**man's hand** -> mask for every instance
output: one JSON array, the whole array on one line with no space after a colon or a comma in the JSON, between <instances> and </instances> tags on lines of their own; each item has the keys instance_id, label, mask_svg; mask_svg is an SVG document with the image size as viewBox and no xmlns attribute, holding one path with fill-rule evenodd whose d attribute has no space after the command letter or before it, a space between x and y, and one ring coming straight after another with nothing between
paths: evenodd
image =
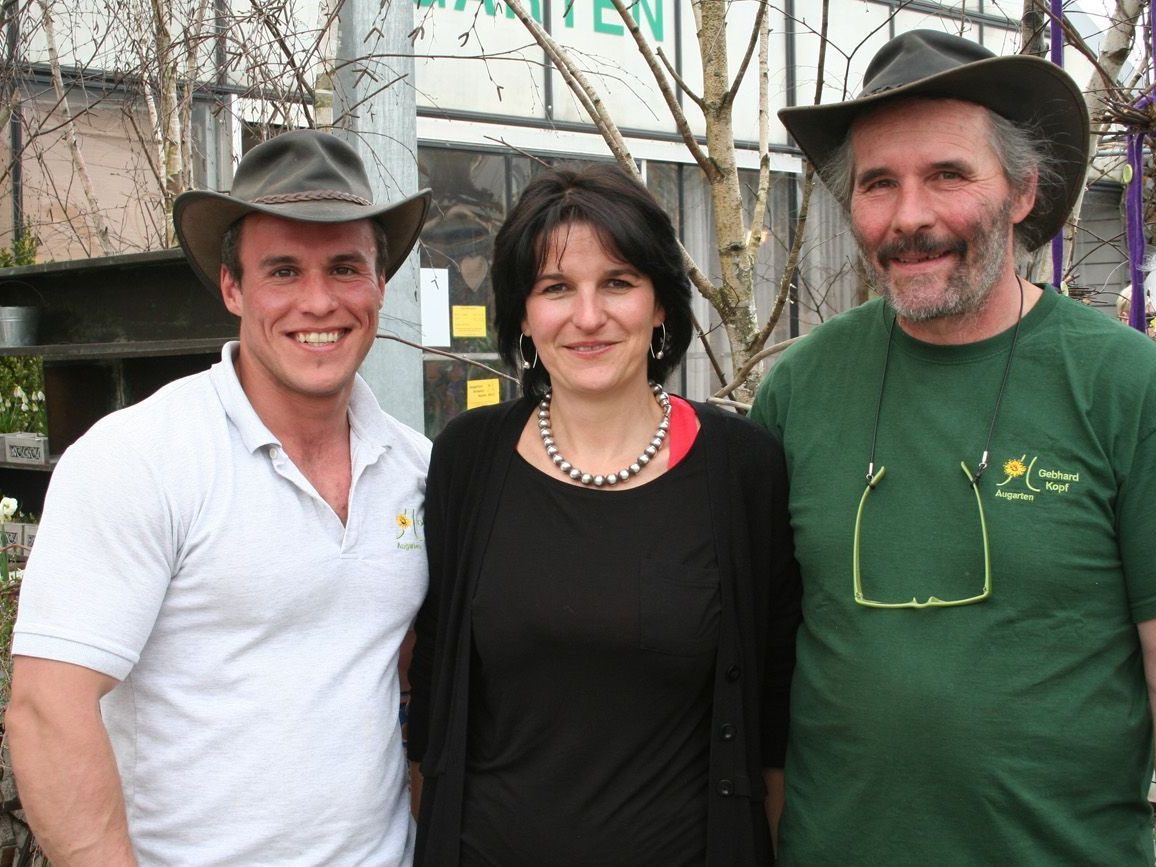
<instances>
[{"instance_id":1,"label":"man's hand","mask_svg":"<svg viewBox=\"0 0 1156 867\"><path fill-rule=\"evenodd\" d=\"M1156 618L1137 624L1141 647L1151 712L1154 720L1156 720ZM1156 791L1156 774L1151 779L1155 780L1149 791L1149 800L1152 801ZM1149 773L1153 772L1153 768L1149 768Z\"/></svg>"},{"instance_id":2,"label":"man's hand","mask_svg":"<svg viewBox=\"0 0 1156 867\"><path fill-rule=\"evenodd\" d=\"M423 783L423 776L420 769L420 763L411 761L409 764L410 778L411 812L415 820L419 817Z\"/></svg>"},{"instance_id":3,"label":"man's hand","mask_svg":"<svg viewBox=\"0 0 1156 867\"><path fill-rule=\"evenodd\" d=\"M115 679L86 668L46 659L18 656L13 659L12 695L4 721L19 795L33 832L54 867L135 867L136 862L129 838L121 785L112 749L100 713L99 699L118 683Z\"/></svg>"},{"instance_id":4,"label":"man's hand","mask_svg":"<svg viewBox=\"0 0 1156 867\"><path fill-rule=\"evenodd\" d=\"M771 834L773 851L778 852L778 834L779 824L785 801L785 781L783 769L775 768L764 768L764 779L767 790L765 806Z\"/></svg>"}]
</instances>

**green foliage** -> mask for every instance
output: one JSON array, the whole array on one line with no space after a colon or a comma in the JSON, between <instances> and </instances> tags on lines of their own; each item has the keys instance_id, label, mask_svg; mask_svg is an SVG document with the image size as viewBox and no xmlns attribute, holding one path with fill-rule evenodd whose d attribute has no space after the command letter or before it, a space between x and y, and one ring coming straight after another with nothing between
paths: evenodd
<instances>
[{"instance_id":1,"label":"green foliage","mask_svg":"<svg viewBox=\"0 0 1156 867\"><path fill-rule=\"evenodd\" d=\"M34 356L0 356L0 433L20 431L43 434L47 433L42 359Z\"/></svg>"},{"instance_id":2,"label":"green foliage","mask_svg":"<svg viewBox=\"0 0 1156 867\"><path fill-rule=\"evenodd\" d=\"M0 433L23 431L46 434L46 421L44 404L42 359L34 357L2 356L0 360ZM21 235L8 248L0 248L0 268L34 264L40 243L39 239L32 230L31 224L27 222Z\"/></svg>"},{"instance_id":3,"label":"green foliage","mask_svg":"<svg viewBox=\"0 0 1156 867\"><path fill-rule=\"evenodd\" d=\"M6 707L10 696L11 660L10 655L13 629L16 617L18 596L20 581L19 575L9 568L7 553L1 554L2 566L0 570L0 655L0 708Z\"/></svg>"},{"instance_id":4,"label":"green foliage","mask_svg":"<svg viewBox=\"0 0 1156 867\"><path fill-rule=\"evenodd\" d=\"M46 419L44 405L42 358L27 356L0 356L0 432L25 431L46 434ZM7 705L10 671L10 648L20 580L18 571L11 571L8 552L0 550L0 709ZM0 248L0 268L34 264L40 241L27 223L22 233L8 248ZM31 520L30 516L17 513L8 520Z\"/></svg>"},{"instance_id":5,"label":"green foliage","mask_svg":"<svg viewBox=\"0 0 1156 867\"><path fill-rule=\"evenodd\" d=\"M24 229L19 238L15 239L9 247L0 249L0 268L10 267L34 264L36 260L36 254L40 244L40 239L33 233L31 223L26 223Z\"/></svg>"}]
</instances>

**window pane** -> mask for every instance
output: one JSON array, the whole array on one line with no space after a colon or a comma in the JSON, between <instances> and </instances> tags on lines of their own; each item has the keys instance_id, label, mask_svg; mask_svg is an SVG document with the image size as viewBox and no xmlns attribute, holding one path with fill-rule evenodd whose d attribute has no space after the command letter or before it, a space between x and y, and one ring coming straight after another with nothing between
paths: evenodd
<instances>
[{"instance_id":1,"label":"window pane","mask_svg":"<svg viewBox=\"0 0 1156 867\"><path fill-rule=\"evenodd\" d=\"M505 156L441 148L420 148L419 157L420 182L433 190L432 206L421 236L421 268L443 269L448 277L448 315L451 329L450 351L475 359L494 368L505 369L498 357L490 269L494 237L506 214L507 161ZM427 353L425 360L426 435L435 436L450 418L467 408L467 381L499 379L480 367ZM503 380L494 390L502 400L515 395L514 385Z\"/></svg>"}]
</instances>

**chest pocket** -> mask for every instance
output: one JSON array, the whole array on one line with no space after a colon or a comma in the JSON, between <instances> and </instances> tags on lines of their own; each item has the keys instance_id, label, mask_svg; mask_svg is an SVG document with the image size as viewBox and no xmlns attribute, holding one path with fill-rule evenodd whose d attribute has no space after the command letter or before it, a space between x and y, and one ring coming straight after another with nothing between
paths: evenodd
<instances>
[{"instance_id":1,"label":"chest pocket","mask_svg":"<svg viewBox=\"0 0 1156 867\"><path fill-rule=\"evenodd\" d=\"M717 644L721 614L720 578L717 569L706 569L652 560L643 560L640 565L640 645L644 650L680 656L691 656L714 651Z\"/></svg>"}]
</instances>

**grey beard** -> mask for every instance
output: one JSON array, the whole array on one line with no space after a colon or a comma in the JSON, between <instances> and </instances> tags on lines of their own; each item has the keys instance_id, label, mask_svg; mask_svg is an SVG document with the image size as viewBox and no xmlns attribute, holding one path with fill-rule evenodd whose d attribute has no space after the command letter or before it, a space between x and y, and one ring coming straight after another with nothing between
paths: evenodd
<instances>
[{"instance_id":1,"label":"grey beard","mask_svg":"<svg viewBox=\"0 0 1156 867\"><path fill-rule=\"evenodd\" d=\"M963 255L970 251L974 254L973 265L978 265L978 270L972 274L972 268L956 267L948 277L940 302L933 305L909 306L899 294L893 291L885 271L881 271L864 252L862 243L859 239L859 253L870 287L887 300L900 318L915 323L921 323L943 318L973 316L981 310L987 301L1007 262L1007 237L1011 231L1010 202L1005 202L991 214L986 227L981 226L971 238L959 240ZM887 247L894 251L926 252L933 246L925 235L917 235Z\"/></svg>"}]
</instances>

